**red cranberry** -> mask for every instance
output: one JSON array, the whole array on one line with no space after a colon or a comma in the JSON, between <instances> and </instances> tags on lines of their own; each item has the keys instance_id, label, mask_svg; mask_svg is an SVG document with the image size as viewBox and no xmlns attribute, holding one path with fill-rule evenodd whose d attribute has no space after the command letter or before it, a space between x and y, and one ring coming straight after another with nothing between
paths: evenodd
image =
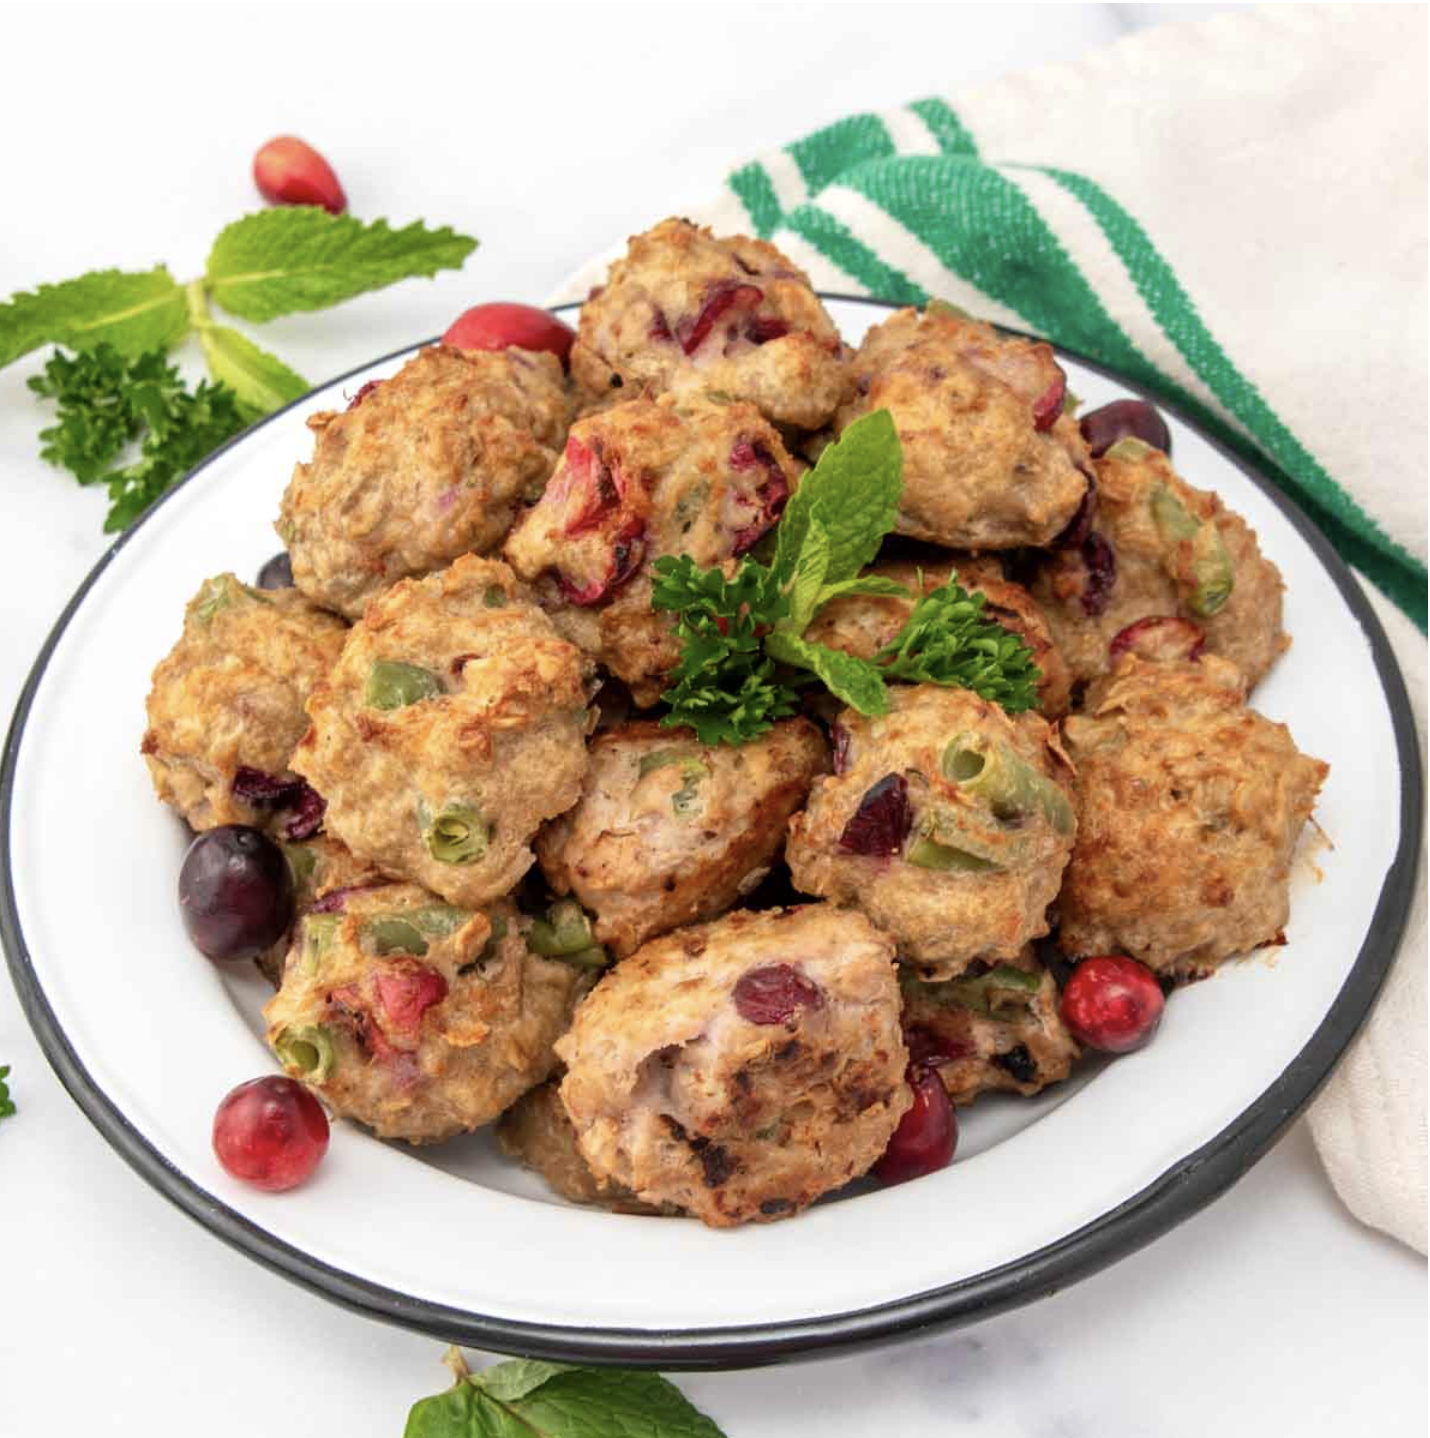
<instances>
[{"instance_id":1,"label":"red cranberry","mask_svg":"<svg viewBox=\"0 0 1430 1438\"><path fill-rule=\"evenodd\" d=\"M645 553L645 522L640 516L632 516L612 538L611 556L605 575L583 586L578 586L560 571L556 571L557 584L567 602L580 607L588 607L601 602L614 590L629 580L639 567Z\"/></svg>"},{"instance_id":2,"label":"red cranberry","mask_svg":"<svg viewBox=\"0 0 1430 1438\"><path fill-rule=\"evenodd\" d=\"M727 280L718 282L707 290L703 305L694 320L683 320L677 324L676 333L683 351L687 356L696 352L721 318L730 310L736 308L754 309L763 297L763 293L757 286Z\"/></svg>"},{"instance_id":3,"label":"red cranberry","mask_svg":"<svg viewBox=\"0 0 1430 1438\"><path fill-rule=\"evenodd\" d=\"M374 392L378 389L383 381L377 380L371 380L364 383L354 394L347 407L349 411L355 410Z\"/></svg>"},{"instance_id":4,"label":"red cranberry","mask_svg":"<svg viewBox=\"0 0 1430 1438\"><path fill-rule=\"evenodd\" d=\"M1080 466L1086 480L1086 489L1077 509L1062 532L1052 542L1052 549L1080 549L1090 536L1097 511L1098 501L1096 481L1091 470Z\"/></svg>"},{"instance_id":5,"label":"red cranberry","mask_svg":"<svg viewBox=\"0 0 1430 1438\"><path fill-rule=\"evenodd\" d=\"M1051 429L1062 413L1066 390L1066 376L1059 366L1056 373L1056 377L1033 404L1034 429L1041 432Z\"/></svg>"},{"instance_id":6,"label":"red cranberry","mask_svg":"<svg viewBox=\"0 0 1430 1438\"><path fill-rule=\"evenodd\" d=\"M842 724L836 722L831 726L832 756L832 769L835 776L843 775L849 767L849 752L851 737L849 730Z\"/></svg>"},{"instance_id":7,"label":"red cranberry","mask_svg":"<svg viewBox=\"0 0 1430 1438\"><path fill-rule=\"evenodd\" d=\"M1129 957L1112 955L1086 958L1077 965L1062 994L1060 1012L1064 1023L1075 1038L1087 1046L1117 1055L1135 1050L1149 1041L1161 1021L1165 1000L1157 979L1147 967Z\"/></svg>"},{"instance_id":8,"label":"red cranberry","mask_svg":"<svg viewBox=\"0 0 1430 1438\"><path fill-rule=\"evenodd\" d=\"M910 829L912 821L905 778L898 774L890 774L883 777L864 794L855 813L848 821L839 839L839 847L846 852L867 856L887 857L899 853Z\"/></svg>"},{"instance_id":9,"label":"red cranberry","mask_svg":"<svg viewBox=\"0 0 1430 1438\"><path fill-rule=\"evenodd\" d=\"M620 478L594 450L572 436L568 441L565 453L565 469L556 498L573 498L563 532L567 536L574 537L595 528L603 517L621 502L625 487Z\"/></svg>"},{"instance_id":10,"label":"red cranberry","mask_svg":"<svg viewBox=\"0 0 1430 1438\"><path fill-rule=\"evenodd\" d=\"M1087 576L1080 599L1085 615L1096 617L1105 612L1110 603L1117 576L1117 564L1115 551L1105 537L1093 531L1082 544L1080 552Z\"/></svg>"},{"instance_id":11,"label":"red cranberry","mask_svg":"<svg viewBox=\"0 0 1430 1438\"><path fill-rule=\"evenodd\" d=\"M444 977L432 968L409 960L392 963L376 979L376 987L379 1001L393 1028L412 1034L416 1033L423 1015L428 1008L442 1001L447 996L448 986Z\"/></svg>"},{"instance_id":12,"label":"red cranberry","mask_svg":"<svg viewBox=\"0 0 1430 1438\"><path fill-rule=\"evenodd\" d=\"M939 1067L971 1056L975 1049L970 1043L944 1034L924 1025L915 1025L905 1031L905 1042L910 1054L911 1066L916 1070Z\"/></svg>"},{"instance_id":13,"label":"red cranberry","mask_svg":"<svg viewBox=\"0 0 1430 1438\"><path fill-rule=\"evenodd\" d=\"M938 1074L930 1069L917 1069L910 1072L909 1080L913 1093L913 1103L900 1121L883 1155L873 1166L873 1174L885 1185L900 1183L932 1173L946 1166L953 1158L957 1142L958 1128L953 1106Z\"/></svg>"},{"instance_id":14,"label":"red cranberry","mask_svg":"<svg viewBox=\"0 0 1430 1438\"><path fill-rule=\"evenodd\" d=\"M315 149L293 136L282 136L269 141L258 150L253 160L253 174L256 185L263 197L273 204L319 206L333 214L342 214L347 204L343 189L328 162Z\"/></svg>"},{"instance_id":15,"label":"red cranberry","mask_svg":"<svg viewBox=\"0 0 1430 1438\"><path fill-rule=\"evenodd\" d=\"M1205 647L1205 636L1201 629L1189 620L1167 616L1148 616L1125 627L1113 639L1109 647L1109 658L1114 661L1123 654L1130 652L1145 659L1168 662L1197 660Z\"/></svg>"},{"instance_id":16,"label":"red cranberry","mask_svg":"<svg viewBox=\"0 0 1430 1438\"><path fill-rule=\"evenodd\" d=\"M1135 399L1125 399L1112 402L1086 414L1080 419L1080 428L1094 458L1099 458L1114 444L1124 438L1136 438L1167 454L1171 452L1171 440L1168 428L1160 413L1148 402Z\"/></svg>"},{"instance_id":17,"label":"red cranberry","mask_svg":"<svg viewBox=\"0 0 1430 1438\"><path fill-rule=\"evenodd\" d=\"M752 522L738 529L733 536L733 554L738 557L752 547L777 521L782 513L789 495L788 479L776 458L764 444L741 436L732 448L729 460L730 467L738 473L762 470L763 476L749 500L757 508Z\"/></svg>"},{"instance_id":18,"label":"red cranberry","mask_svg":"<svg viewBox=\"0 0 1430 1438\"><path fill-rule=\"evenodd\" d=\"M546 351L555 355L566 365L576 332L547 311L530 305L506 302L492 302L472 307L459 316L443 335L443 343L465 350L491 351L513 347L531 351Z\"/></svg>"},{"instance_id":19,"label":"red cranberry","mask_svg":"<svg viewBox=\"0 0 1430 1438\"><path fill-rule=\"evenodd\" d=\"M777 317L754 316L745 327L745 336L752 344L759 346L789 334L789 325Z\"/></svg>"},{"instance_id":20,"label":"red cranberry","mask_svg":"<svg viewBox=\"0 0 1430 1438\"><path fill-rule=\"evenodd\" d=\"M820 1009L824 1003L822 989L790 964L778 963L758 967L743 974L735 986L733 996L736 1009L746 1021L759 1025L784 1024L802 1008Z\"/></svg>"},{"instance_id":21,"label":"red cranberry","mask_svg":"<svg viewBox=\"0 0 1430 1438\"><path fill-rule=\"evenodd\" d=\"M298 1185L311 1174L329 1147L329 1122L320 1104L301 1084L287 1077L269 1076L236 1086L222 1101L215 1114L212 1138L214 1151L225 1170L234 1177L267 1191L282 1191Z\"/></svg>"},{"instance_id":22,"label":"red cranberry","mask_svg":"<svg viewBox=\"0 0 1430 1438\"><path fill-rule=\"evenodd\" d=\"M401 1052L389 1043L381 1028L369 1010L357 985L348 985L334 990L329 994L324 1016L325 1022L350 1034L369 1059L388 1064Z\"/></svg>"}]
</instances>

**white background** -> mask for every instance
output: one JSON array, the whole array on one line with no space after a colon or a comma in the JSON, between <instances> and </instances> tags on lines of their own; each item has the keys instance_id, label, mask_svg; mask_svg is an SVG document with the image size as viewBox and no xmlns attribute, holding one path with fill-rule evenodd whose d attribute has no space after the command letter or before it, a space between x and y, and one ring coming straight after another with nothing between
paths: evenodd
<instances>
[{"instance_id":1,"label":"white background","mask_svg":"<svg viewBox=\"0 0 1430 1438\"><path fill-rule=\"evenodd\" d=\"M0 295L96 267L169 264L180 279L197 272L216 229L255 202L247 170L253 148L274 132L300 132L329 154L357 215L449 222L484 242L463 272L265 327L262 340L315 382L431 332L477 299L542 297L595 249L708 196L727 167L852 110L884 107L1080 53L1137 25L1181 18L1194 6L589 6L6 8L6 82L0 89ZM1424 1430L1425 1264L1410 1252L1358 1226L1336 1202L1302 1124L1226 1198L1145 1252L1058 1297L978 1327L847 1360L681 1381L733 1438L910 1434L1075 1435L1409 1434ZM9 1062L20 1115L0 1126L0 1438L56 1433L251 1435L280 1428L356 1438L398 1438L409 1402L444 1385L439 1343L349 1315L234 1254L144 1186L92 1131L49 1072L6 985L0 984L0 1063ZM8 709L51 622L102 549L103 500L37 461L35 435L46 414L22 384L37 362L0 372L0 501L6 561L0 572L0 707ZM96 915L94 963L106 963L103 933L123 915ZM74 821L109 824L122 845L125 816L89 814Z\"/></svg>"}]
</instances>

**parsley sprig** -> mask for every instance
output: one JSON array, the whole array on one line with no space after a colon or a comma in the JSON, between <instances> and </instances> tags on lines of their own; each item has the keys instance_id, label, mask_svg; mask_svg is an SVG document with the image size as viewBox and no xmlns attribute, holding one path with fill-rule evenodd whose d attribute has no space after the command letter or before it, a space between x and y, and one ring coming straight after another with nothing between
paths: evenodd
<instances>
[{"instance_id":1,"label":"parsley sprig","mask_svg":"<svg viewBox=\"0 0 1430 1438\"><path fill-rule=\"evenodd\" d=\"M12 1116L16 1113L16 1107L10 1096L7 1081L11 1068L7 1065L0 1065L0 1119Z\"/></svg>"},{"instance_id":2,"label":"parsley sprig","mask_svg":"<svg viewBox=\"0 0 1430 1438\"><path fill-rule=\"evenodd\" d=\"M307 380L236 327L218 321L211 306L253 323L322 308L408 278L460 267L477 244L473 238L417 221L399 229L302 205L268 210L240 218L218 234L201 276L181 284L164 265L142 272L102 270L14 295L0 306L0 368L48 343L68 347L73 358L58 350L31 388L60 404L56 424L42 432L43 456L88 484L105 481L112 497L106 531L124 528L162 491L243 426L308 392ZM164 358L190 333L197 338L212 380L189 390ZM123 450L138 440L143 445L132 464L115 465Z\"/></svg>"},{"instance_id":3,"label":"parsley sprig","mask_svg":"<svg viewBox=\"0 0 1430 1438\"><path fill-rule=\"evenodd\" d=\"M985 596L962 589L956 578L918 599L898 636L869 661L804 638L804 632L825 604L845 595L909 595L904 587L881 576L861 574L893 527L902 490L902 452L891 415L879 410L856 421L805 476L777 526L773 557L767 565L747 555L728 576L723 569L701 569L688 555L657 558L651 605L674 614L682 657L663 696L670 709L662 724L693 728L702 743L742 743L766 733L776 720L795 711L799 685L818 679L833 695L865 715L888 712L887 679L965 687L1015 713L1036 706L1040 674L1024 641L985 616Z\"/></svg>"}]
</instances>

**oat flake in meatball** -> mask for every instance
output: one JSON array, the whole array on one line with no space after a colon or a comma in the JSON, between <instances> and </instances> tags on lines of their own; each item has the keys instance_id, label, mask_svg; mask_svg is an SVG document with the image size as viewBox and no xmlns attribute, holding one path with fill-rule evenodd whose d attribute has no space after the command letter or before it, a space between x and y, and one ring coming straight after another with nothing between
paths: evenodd
<instances>
[{"instance_id":1,"label":"oat flake in meatball","mask_svg":"<svg viewBox=\"0 0 1430 1438\"><path fill-rule=\"evenodd\" d=\"M558 893L572 893L596 915L595 936L619 956L628 955L649 938L725 910L759 884L782 849L787 819L803 802L813 778L828 767L828 748L818 729L806 719L783 720L761 738L740 746L702 746L688 730L672 730L652 721L638 721L599 733L590 744L590 765L579 805L549 825L537 842L538 857L549 882Z\"/></svg>"},{"instance_id":2,"label":"oat flake in meatball","mask_svg":"<svg viewBox=\"0 0 1430 1438\"><path fill-rule=\"evenodd\" d=\"M902 976L904 1034L914 1062L936 1068L954 1104L966 1105L983 1092L1009 1091L1030 1097L1049 1084L1066 1079L1080 1051L1060 1019L1058 989L1050 973L1037 964L1030 952L1014 964L1000 963L980 974L931 984L906 971Z\"/></svg>"},{"instance_id":3,"label":"oat flake in meatball","mask_svg":"<svg viewBox=\"0 0 1430 1438\"><path fill-rule=\"evenodd\" d=\"M344 412L322 412L308 420L316 438L312 461L298 464L285 494L277 527L290 553L295 584L317 603L356 619L369 599L404 576L426 574L465 554L498 550L520 505L538 498L565 440L569 412L561 363L554 355L517 350L465 351L438 344L418 352L394 377L362 388Z\"/></svg>"},{"instance_id":4,"label":"oat flake in meatball","mask_svg":"<svg viewBox=\"0 0 1430 1438\"><path fill-rule=\"evenodd\" d=\"M559 637L504 564L468 556L436 575L401 582L371 603L363 619L352 629L337 666L308 702L313 726L294 756L295 767L328 799L327 826L357 856L428 887L452 903L475 908L509 892L534 860L529 843L542 823L575 804L585 772L590 664L578 649Z\"/></svg>"},{"instance_id":5,"label":"oat flake in meatball","mask_svg":"<svg viewBox=\"0 0 1430 1438\"><path fill-rule=\"evenodd\" d=\"M805 632L805 638L868 660L894 639L912 613L916 599L946 585L953 575L969 593L982 593L986 601L984 616L1024 640L1041 675L1038 685L1039 709L1049 719L1063 714L1069 705L1070 678L1067 667L1050 635L1047 622L1027 589L1003 577L1001 563L993 556L959 555L935 562L894 561L877 564L868 572L894 581L909 590L909 597L863 595L845 596L828 603Z\"/></svg>"},{"instance_id":6,"label":"oat flake in meatball","mask_svg":"<svg viewBox=\"0 0 1430 1438\"><path fill-rule=\"evenodd\" d=\"M786 857L796 889L858 908L898 944L900 955L925 978L953 978L974 961L1015 961L1028 942L1048 932L1047 908L1056 896L1076 828L1071 772L1046 721L1031 712L1014 717L969 691L925 685L891 687L889 714L867 718L847 709L836 722L834 775L816 780L806 810L791 821Z\"/></svg>"},{"instance_id":7,"label":"oat flake in meatball","mask_svg":"<svg viewBox=\"0 0 1430 1438\"><path fill-rule=\"evenodd\" d=\"M1064 531L1082 504L1088 488L1087 451L1075 421L1061 412L1066 382L1048 344L998 335L993 329L946 306L931 305L925 311L901 310L869 331L852 363L856 392L835 417L836 434L866 414L885 408L892 414L902 445L904 487L896 524L898 532L952 548L981 550L1047 545Z\"/></svg>"},{"instance_id":8,"label":"oat flake in meatball","mask_svg":"<svg viewBox=\"0 0 1430 1438\"><path fill-rule=\"evenodd\" d=\"M263 591L244 585L231 573L207 579L186 608L182 637L155 670L146 705L148 724L141 746L157 792L197 831L229 823L273 827L279 837L306 838L321 817L320 811L300 818L298 777L290 767L290 757L308 725L305 701L337 660L348 629L342 621L314 607L294 589Z\"/></svg>"},{"instance_id":9,"label":"oat flake in meatball","mask_svg":"<svg viewBox=\"0 0 1430 1438\"><path fill-rule=\"evenodd\" d=\"M664 686L663 677L680 659L672 615L651 611L651 564L658 556L686 554L707 568L745 553L775 524L796 481L796 470L776 431L750 405L668 396L657 402L637 399L575 424L563 457L541 501L521 518L506 544L505 557L522 579L536 582L541 600L561 631L627 683L642 708L655 704Z\"/></svg>"},{"instance_id":10,"label":"oat flake in meatball","mask_svg":"<svg viewBox=\"0 0 1430 1438\"><path fill-rule=\"evenodd\" d=\"M615 380L625 389L647 394L717 391L755 405L770 421L815 430L829 419L844 396L847 368L839 335L804 273L769 243L744 236L718 237L686 220L669 219L630 240L627 255L612 266L606 283L584 303L571 359L573 377L591 395L608 392Z\"/></svg>"},{"instance_id":11,"label":"oat flake in meatball","mask_svg":"<svg viewBox=\"0 0 1430 1438\"><path fill-rule=\"evenodd\" d=\"M270 1045L290 1075L303 1081L339 1116L356 1119L381 1136L416 1143L435 1142L489 1123L525 1091L546 1078L554 1066L553 1046L586 982L583 971L528 951L515 907L503 900L485 912L457 909L414 885L390 884L339 894L335 903L305 916L286 961L280 990L264 1009Z\"/></svg>"},{"instance_id":12,"label":"oat flake in meatball","mask_svg":"<svg viewBox=\"0 0 1430 1438\"><path fill-rule=\"evenodd\" d=\"M1032 588L1076 680L1087 681L1105 672L1137 623L1173 617L1211 652L1235 662L1254 689L1290 642L1282 628L1283 583L1278 568L1261 554L1255 533L1213 493L1194 489L1177 475L1165 455L1135 439L1124 439L1096 461L1097 499L1095 530L1086 543L1058 550L1044 566Z\"/></svg>"},{"instance_id":13,"label":"oat flake in meatball","mask_svg":"<svg viewBox=\"0 0 1430 1438\"><path fill-rule=\"evenodd\" d=\"M610 971L581 1007L557 1051L568 1067L560 1091L584 1156L597 1177L622 1184L648 1203L672 1203L717 1228L786 1217L866 1172L882 1152L910 1101L892 944L856 913L820 905L782 911L740 912L654 940Z\"/></svg>"},{"instance_id":14,"label":"oat flake in meatball","mask_svg":"<svg viewBox=\"0 0 1430 1438\"><path fill-rule=\"evenodd\" d=\"M1159 972L1189 977L1277 938L1288 920L1291 856L1329 767L1298 752L1287 728L1244 707L1244 678L1230 662L1208 655L1189 663L1154 663L1129 654L1089 690L1085 714L1068 719L1063 736L1078 775L1081 823L1060 900L1060 947L1071 956L1127 954Z\"/></svg>"}]
</instances>

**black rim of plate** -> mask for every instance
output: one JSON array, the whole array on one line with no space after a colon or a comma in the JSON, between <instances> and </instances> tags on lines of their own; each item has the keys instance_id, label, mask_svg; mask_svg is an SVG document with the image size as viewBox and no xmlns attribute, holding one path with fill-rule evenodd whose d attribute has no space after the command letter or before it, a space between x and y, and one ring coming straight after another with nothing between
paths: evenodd
<instances>
[{"instance_id":1,"label":"black rim of plate","mask_svg":"<svg viewBox=\"0 0 1430 1438\"><path fill-rule=\"evenodd\" d=\"M551 1359L689 1370L750 1366L871 1346L909 1335L981 1320L1053 1293L1133 1253L1220 1196L1261 1157L1310 1101L1369 1015L1404 931L1418 869L1422 808L1419 748L1405 685L1384 631L1356 580L1314 523L1261 472L1176 408L1095 361L1059 347L1059 352L1157 404L1199 434L1271 499L1312 550L1365 633L1391 717L1401 773L1400 838L1366 937L1344 984L1315 1033L1278 1079L1221 1132L1130 1199L1049 1246L983 1274L877 1306L801 1320L683 1330L585 1328L494 1318L418 1299L319 1262L231 1210L149 1144L91 1078L57 1022L38 981L18 923L12 870L10 825L16 764L28 714L56 645L98 577L165 501L251 432L234 437L159 500L98 562L55 623L21 692L0 765L0 937L23 1009L53 1069L78 1105L120 1155L157 1190L225 1241L279 1274L364 1315L473 1347ZM407 346L338 377L333 384L413 351ZM868 297L825 294L824 298L888 309L897 307Z\"/></svg>"}]
</instances>

